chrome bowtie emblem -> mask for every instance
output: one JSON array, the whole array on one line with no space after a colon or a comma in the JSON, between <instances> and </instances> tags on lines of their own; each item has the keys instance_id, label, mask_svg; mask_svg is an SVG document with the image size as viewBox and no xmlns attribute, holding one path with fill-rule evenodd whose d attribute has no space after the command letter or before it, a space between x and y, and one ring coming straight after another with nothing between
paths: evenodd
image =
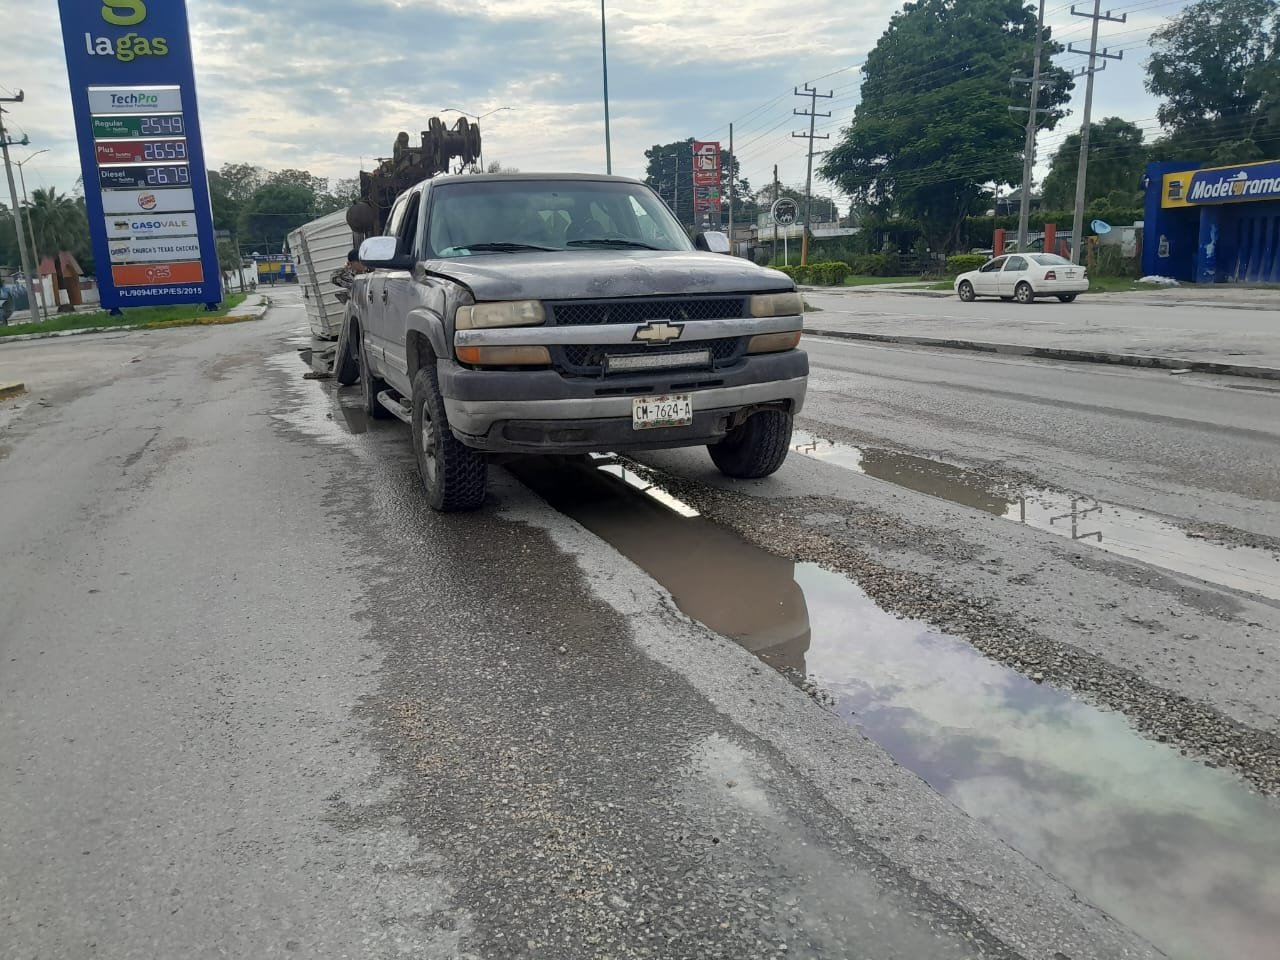
<instances>
[{"instance_id":1,"label":"chrome bowtie emblem","mask_svg":"<svg viewBox=\"0 0 1280 960\"><path fill-rule=\"evenodd\" d=\"M651 345L660 345L680 338L684 328L684 324L672 324L665 320L655 320L638 327L633 337L633 341L645 342Z\"/></svg>"}]
</instances>

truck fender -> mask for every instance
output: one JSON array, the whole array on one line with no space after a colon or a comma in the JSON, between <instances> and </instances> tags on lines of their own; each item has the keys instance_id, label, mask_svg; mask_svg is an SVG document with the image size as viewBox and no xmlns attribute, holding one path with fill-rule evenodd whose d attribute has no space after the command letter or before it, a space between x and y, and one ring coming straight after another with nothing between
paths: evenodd
<instances>
[{"instance_id":1,"label":"truck fender","mask_svg":"<svg viewBox=\"0 0 1280 960\"><path fill-rule=\"evenodd\" d=\"M452 350L442 317L421 308L409 313L407 327L410 343L406 345L408 353L412 354L412 334L416 332L425 336L436 358L448 358L452 356ZM407 358L410 375L421 364L411 354Z\"/></svg>"}]
</instances>

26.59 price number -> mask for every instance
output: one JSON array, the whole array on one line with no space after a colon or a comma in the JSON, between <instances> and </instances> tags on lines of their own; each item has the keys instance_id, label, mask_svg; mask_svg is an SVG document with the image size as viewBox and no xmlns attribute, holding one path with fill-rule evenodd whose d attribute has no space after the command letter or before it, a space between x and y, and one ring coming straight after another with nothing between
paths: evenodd
<instances>
[{"instance_id":1,"label":"26.59 price number","mask_svg":"<svg viewBox=\"0 0 1280 960\"><path fill-rule=\"evenodd\" d=\"M184 160L188 158L186 141L157 141L144 144L143 149L142 159L159 161L168 160Z\"/></svg>"},{"instance_id":2,"label":"26.59 price number","mask_svg":"<svg viewBox=\"0 0 1280 960\"><path fill-rule=\"evenodd\" d=\"M185 186L191 183L189 166L166 165L147 168L146 180L148 186Z\"/></svg>"}]
</instances>

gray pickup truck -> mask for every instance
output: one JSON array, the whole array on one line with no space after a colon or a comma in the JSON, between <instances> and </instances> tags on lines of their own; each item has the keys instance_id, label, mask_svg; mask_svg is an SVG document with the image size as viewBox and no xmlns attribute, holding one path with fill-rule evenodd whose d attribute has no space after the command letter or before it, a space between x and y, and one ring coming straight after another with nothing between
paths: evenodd
<instances>
[{"instance_id":1,"label":"gray pickup truck","mask_svg":"<svg viewBox=\"0 0 1280 960\"><path fill-rule=\"evenodd\" d=\"M573 174L503 175L438 176L398 196L387 220L386 234L364 240L359 257L369 271L357 277L351 292L338 367L340 382L360 381L366 410L372 417L397 416L410 424L416 457L431 505L441 511L474 509L484 501L488 460L495 454L616 452L706 444L719 471L738 478L765 477L781 467L789 448L793 420L805 397L809 361L798 347L804 302L787 276L711 250L726 245L721 234L700 235L694 244L658 196L644 183L618 177Z\"/></svg>"}]
</instances>

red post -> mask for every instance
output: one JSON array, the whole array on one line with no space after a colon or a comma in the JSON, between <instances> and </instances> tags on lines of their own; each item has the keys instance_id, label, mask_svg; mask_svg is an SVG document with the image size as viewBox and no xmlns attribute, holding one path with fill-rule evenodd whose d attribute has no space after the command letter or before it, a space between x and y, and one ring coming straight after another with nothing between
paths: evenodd
<instances>
[{"instance_id":1,"label":"red post","mask_svg":"<svg viewBox=\"0 0 1280 960\"><path fill-rule=\"evenodd\" d=\"M1048 253L1058 253L1057 247L1056 224L1050 223L1046 223L1044 227L1044 235L1043 252Z\"/></svg>"},{"instance_id":2,"label":"red post","mask_svg":"<svg viewBox=\"0 0 1280 960\"><path fill-rule=\"evenodd\" d=\"M994 233L993 246L993 255L997 257L1003 255L1005 240L1005 230L1002 228L997 228Z\"/></svg>"}]
</instances>

